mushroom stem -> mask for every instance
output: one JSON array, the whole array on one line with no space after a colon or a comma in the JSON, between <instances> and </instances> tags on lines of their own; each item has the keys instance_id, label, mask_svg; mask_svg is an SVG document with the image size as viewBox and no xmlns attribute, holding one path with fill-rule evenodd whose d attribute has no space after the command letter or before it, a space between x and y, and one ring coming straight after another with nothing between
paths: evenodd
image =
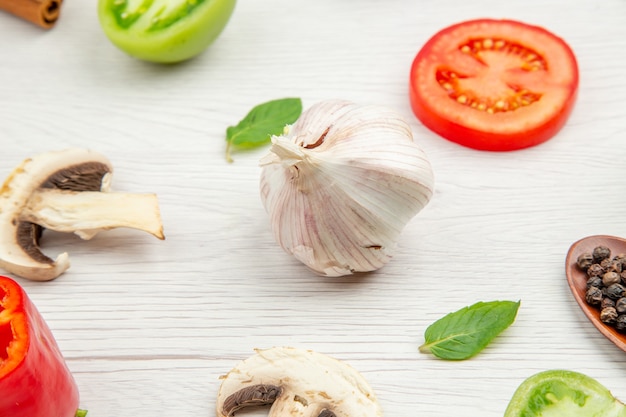
<instances>
[{"instance_id":1,"label":"mushroom stem","mask_svg":"<svg viewBox=\"0 0 626 417\"><path fill-rule=\"evenodd\" d=\"M78 192L58 189L47 188L36 190L31 196L20 215L20 221L27 221L58 232L73 232L83 239L90 239L100 231L121 227L133 228L147 232L160 239L164 239L161 219L156 194L139 194L91 191L82 191Z\"/></svg>"},{"instance_id":2,"label":"mushroom stem","mask_svg":"<svg viewBox=\"0 0 626 417\"><path fill-rule=\"evenodd\" d=\"M54 279L70 267L68 253L63 253L53 259L45 255L38 246L43 228L61 232L74 233L83 239L90 239L102 230L125 227L146 231L160 239L164 239L163 231L157 199L155 194L110 193L113 167L105 156L87 149L73 148L64 150L44 153L25 160L14 170L0 187L0 267L12 273L29 279L42 281Z\"/></svg>"}]
</instances>

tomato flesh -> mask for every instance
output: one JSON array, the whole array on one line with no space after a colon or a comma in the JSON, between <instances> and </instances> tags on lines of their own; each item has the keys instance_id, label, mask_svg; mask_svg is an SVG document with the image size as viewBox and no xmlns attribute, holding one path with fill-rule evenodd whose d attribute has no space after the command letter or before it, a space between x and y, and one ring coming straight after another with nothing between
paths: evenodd
<instances>
[{"instance_id":1,"label":"tomato flesh","mask_svg":"<svg viewBox=\"0 0 626 417\"><path fill-rule=\"evenodd\" d=\"M578 88L578 69L576 59L570 47L561 39L542 28L510 20L481 19L459 23L437 33L424 45L415 58L411 67L409 95L413 111L419 120L428 128L447 139L471 148L494 151L506 151L524 148L542 143L554 136L564 125L573 109Z\"/></svg>"},{"instance_id":2,"label":"tomato flesh","mask_svg":"<svg viewBox=\"0 0 626 417\"><path fill-rule=\"evenodd\" d=\"M555 369L540 372L528 378L518 387L504 413L504 417L587 417L591 416L614 417L626 417L626 408L623 403L614 397L609 390L596 380L586 375L572 371Z\"/></svg>"},{"instance_id":3,"label":"tomato flesh","mask_svg":"<svg viewBox=\"0 0 626 417\"><path fill-rule=\"evenodd\" d=\"M233 12L236 0L99 0L98 11L100 23L106 35L118 48L135 57L148 61L166 63L179 62L196 56L212 43L224 29Z\"/></svg>"}]
</instances>

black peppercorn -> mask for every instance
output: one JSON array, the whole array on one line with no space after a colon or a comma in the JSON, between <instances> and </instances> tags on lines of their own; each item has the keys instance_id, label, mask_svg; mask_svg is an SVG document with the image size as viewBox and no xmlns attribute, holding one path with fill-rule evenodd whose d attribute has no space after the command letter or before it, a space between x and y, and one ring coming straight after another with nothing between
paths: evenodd
<instances>
[{"instance_id":1,"label":"black peppercorn","mask_svg":"<svg viewBox=\"0 0 626 417\"><path fill-rule=\"evenodd\" d=\"M614 325L616 329L617 330L621 332L626 332L626 314L621 314L620 316L619 314Z\"/></svg>"},{"instance_id":2,"label":"black peppercorn","mask_svg":"<svg viewBox=\"0 0 626 417\"><path fill-rule=\"evenodd\" d=\"M587 274L585 299L588 304L594 306L599 310L601 321L608 326L612 326L619 332L626 334L626 254L621 254L611 257L611 252L609 248L602 246L596 246L591 253L586 252L579 255L576 262L577 266Z\"/></svg>"},{"instance_id":3,"label":"black peppercorn","mask_svg":"<svg viewBox=\"0 0 626 417\"><path fill-rule=\"evenodd\" d=\"M610 258L606 258L600 261L600 265L606 272L608 269L608 268L612 261Z\"/></svg>"},{"instance_id":4,"label":"black peppercorn","mask_svg":"<svg viewBox=\"0 0 626 417\"><path fill-rule=\"evenodd\" d=\"M619 300L618 299L623 297L625 293L625 288L620 284L614 283L616 284L612 284L606 288L606 296L615 300Z\"/></svg>"},{"instance_id":5,"label":"black peppercorn","mask_svg":"<svg viewBox=\"0 0 626 417\"><path fill-rule=\"evenodd\" d=\"M586 291L585 298L588 304L593 305L599 305L601 302L603 297L603 293L601 289L597 287L592 286Z\"/></svg>"},{"instance_id":6,"label":"black peppercorn","mask_svg":"<svg viewBox=\"0 0 626 417\"><path fill-rule=\"evenodd\" d=\"M606 272L602 277L603 285L608 287L609 286L616 283L620 283L621 279L620 275L618 273L614 272Z\"/></svg>"},{"instance_id":7,"label":"black peppercorn","mask_svg":"<svg viewBox=\"0 0 626 417\"><path fill-rule=\"evenodd\" d=\"M602 309L608 307L616 307L616 301L613 300L607 297L603 298L600 304L600 308Z\"/></svg>"},{"instance_id":8,"label":"black peppercorn","mask_svg":"<svg viewBox=\"0 0 626 417\"><path fill-rule=\"evenodd\" d=\"M593 261L593 255L590 253L583 253L577 257L577 264L579 268L586 271L594 262Z\"/></svg>"},{"instance_id":9,"label":"black peppercorn","mask_svg":"<svg viewBox=\"0 0 626 417\"><path fill-rule=\"evenodd\" d=\"M626 313L626 297L622 297L615 302L615 306L618 313L621 314Z\"/></svg>"},{"instance_id":10,"label":"black peppercorn","mask_svg":"<svg viewBox=\"0 0 626 417\"><path fill-rule=\"evenodd\" d=\"M588 278L586 286L588 290L589 287L596 287L601 288L603 285L603 281L601 277L597 276L593 276Z\"/></svg>"},{"instance_id":11,"label":"black peppercorn","mask_svg":"<svg viewBox=\"0 0 626 417\"><path fill-rule=\"evenodd\" d=\"M598 246L593 249L592 255L594 259L594 263L599 263L604 259L609 258L611 254L611 252L609 248L604 246Z\"/></svg>"},{"instance_id":12,"label":"black peppercorn","mask_svg":"<svg viewBox=\"0 0 626 417\"><path fill-rule=\"evenodd\" d=\"M613 259L615 261L617 261L621 263L625 263L623 262L626 261L626 254L622 253L619 254L614 256Z\"/></svg>"},{"instance_id":13,"label":"black peppercorn","mask_svg":"<svg viewBox=\"0 0 626 417\"><path fill-rule=\"evenodd\" d=\"M600 276L604 274L605 272L603 268L602 268L600 264L595 263L590 266L587 270L587 275L591 277L592 276Z\"/></svg>"},{"instance_id":14,"label":"black peppercorn","mask_svg":"<svg viewBox=\"0 0 626 417\"><path fill-rule=\"evenodd\" d=\"M612 272L621 273L623 269L623 265L622 261L616 260L614 259L610 261L606 267L606 271L608 272Z\"/></svg>"},{"instance_id":15,"label":"black peppercorn","mask_svg":"<svg viewBox=\"0 0 626 417\"><path fill-rule=\"evenodd\" d=\"M601 310L600 317L601 321L606 324L611 324L617 321L618 313L614 307L606 307Z\"/></svg>"}]
</instances>

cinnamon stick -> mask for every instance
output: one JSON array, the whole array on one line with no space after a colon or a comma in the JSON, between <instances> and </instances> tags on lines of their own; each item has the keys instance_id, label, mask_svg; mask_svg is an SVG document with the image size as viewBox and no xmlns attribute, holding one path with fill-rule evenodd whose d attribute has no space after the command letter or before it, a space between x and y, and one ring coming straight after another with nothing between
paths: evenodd
<instances>
[{"instance_id":1,"label":"cinnamon stick","mask_svg":"<svg viewBox=\"0 0 626 417\"><path fill-rule=\"evenodd\" d=\"M9 12L21 18L37 25L43 28L48 29L52 27L59 17L61 6L63 0L0 0L0 8Z\"/></svg>"}]
</instances>

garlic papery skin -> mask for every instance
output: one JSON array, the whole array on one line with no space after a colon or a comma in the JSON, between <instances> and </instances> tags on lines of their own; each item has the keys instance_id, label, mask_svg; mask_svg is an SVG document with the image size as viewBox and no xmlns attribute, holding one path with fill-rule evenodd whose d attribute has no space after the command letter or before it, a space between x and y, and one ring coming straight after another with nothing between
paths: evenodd
<instances>
[{"instance_id":1,"label":"garlic papery skin","mask_svg":"<svg viewBox=\"0 0 626 417\"><path fill-rule=\"evenodd\" d=\"M388 262L394 253L399 236L406 225L432 198L434 181L432 167L422 149L414 142L411 129L401 116L389 109L375 106L363 106L347 101L332 100L321 102L306 110L292 126L286 127L283 136L273 136L270 151L261 161L260 193L262 201L271 219L272 230L275 238L282 248L315 272L325 276L340 276L377 270Z\"/></svg>"}]
</instances>

